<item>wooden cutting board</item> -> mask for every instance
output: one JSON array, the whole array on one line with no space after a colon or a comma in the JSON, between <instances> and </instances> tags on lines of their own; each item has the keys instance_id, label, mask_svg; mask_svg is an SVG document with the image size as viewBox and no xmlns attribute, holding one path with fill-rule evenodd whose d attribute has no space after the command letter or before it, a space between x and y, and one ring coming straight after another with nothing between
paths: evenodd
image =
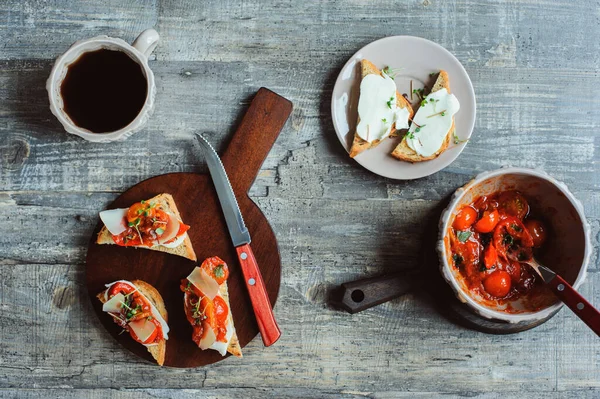
<instances>
[{"instance_id":1,"label":"wooden cutting board","mask_svg":"<svg viewBox=\"0 0 600 399\"><path fill-rule=\"evenodd\" d=\"M151 250L119 247L115 245L96 245L96 237L102 226L99 222L90 240L86 263L87 289L95 311L104 327L121 345L142 358L155 362L144 346L133 341L128 334L118 334L122 331L102 309L101 304L95 295L105 289L105 284L121 279L130 280L141 279L153 285L163 297L168 313L169 336L166 353L165 366L178 367L197 367L207 365L224 359L214 350L201 351L191 340L192 329L185 317L183 306L183 293L179 290L180 281L192 271L197 264L185 258ZM220 256L230 267L230 276L228 282L232 314L241 346L246 346L259 332L236 253L231 241L210 175L193 173L172 173L151 178L132 187L117 198L107 209L124 208L143 199L148 199L160 193L172 194L185 224L190 225L189 235L199 262L210 256ZM262 87L257 93L229 145L222 156L222 160L229 177L252 240L252 247L265 282L271 303L275 305L280 285L281 269L280 257L276 238L265 216L247 194L271 148L292 111L292 102Z\"/></svg>"}]
</instances>

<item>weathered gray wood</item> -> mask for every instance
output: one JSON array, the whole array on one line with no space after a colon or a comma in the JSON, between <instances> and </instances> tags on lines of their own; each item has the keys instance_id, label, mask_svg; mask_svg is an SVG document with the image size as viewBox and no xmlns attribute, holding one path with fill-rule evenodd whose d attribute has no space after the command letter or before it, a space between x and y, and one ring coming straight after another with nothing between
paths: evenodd
<instances>
[{"instance_id":1,"label":"weathered gray wood","mask_svg":"<svg viewBox=\"0 0 600 399\"><path fill-rule=\"evenodd\" d=\"M600 49L597 4L591 1L478 1L472 0L277 2L258 0L239 2L163 0L159 1L120 0L75 2L64 0L7 0L0 3L0 305L0 397L135 398L315 397L330 398L476 397L591 398L600 396L600 341L566 309L538 329L511 336L490 336L457 327L437 312L428 296L416 293L352 316L326 306L328 289L347 280L419 265L422 234L445 198L479 172L507 165L540 167L566 183L585 206L596 248L600 243L600 157L597 152L600 99L598 68ZM270 220L278 238L283 264L281 293L275 311L284 333L279 343L266 350L257 339L248 346L242 360L229 359L209 367L193 370L160 369L123 351L102 328L91 311L83 286L86 245L100 211L125 189L143 179L167 172L205 170L191 145L193 132L202 131L222 149L255 91L263 85L294 101L294 112L250 192ZM338 72L349 56L373 39L398 34L422 36L444 45L459 58L473 79L479 112L473 137L455 163L438 174L414 182L397 182L374 176L349 159L336 138L330 118L331 91ZM154 26L162 37L151 63L157 79L157 107L148 127L123 143L91 144L65 134L50 113L44 85L54 59L76 40L106 33L132 41L141 30ZM593 303L600 307L600 271L595 249L589 276L581 291Z\"/></svg>"}]
</instances>

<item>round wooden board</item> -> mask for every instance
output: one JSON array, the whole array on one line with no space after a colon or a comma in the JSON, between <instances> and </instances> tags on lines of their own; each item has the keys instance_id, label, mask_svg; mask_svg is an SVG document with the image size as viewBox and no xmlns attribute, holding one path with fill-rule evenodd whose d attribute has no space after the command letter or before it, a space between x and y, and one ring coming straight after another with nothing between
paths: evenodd
<instances>
[{"instance_id":1,"label":"round wooden board","mask_svg":"<svg viewBox=\"0 0 600 399\"><path fill-rule=\"evenodd\" d=\"M154 286L162 296L168 312L168 322L170 329L164 365L174 367L200 367L223 359L218 352L211 350L201 351L191 340L192 328L185 316L183 306L183 294L180 290L180 281L192 271L196 263L185 258L151 250L119 247L115 245L99 245L94 242L103 224L99 222L91 238L87 255L87 287L94 309L103 325L118 342L133 353L150 361L155 362L145 347L132 340L129 334L118 334L122 331L102 309L101 303L95 296L105 289L105 285L119 279L130 280L140 279ZM199 262L210 256L219 256L229 265L230 275L228 282L232 316L242 348L258 334L258 329L241 271L210 176L191 173L174 173L159 176L146 180L132 187L116 199L108 208L124 208L143 199L149 199L160 193L168 193L172 195L185 223L192 226L188 232ZM267 220L261 211L247 195L238 196L239 205L252 238L252 247L265 282L271 303L275 305L280 285L281 267L276 238Z\"/></svg>"},{"instance_id":2,"label":"round wooden board","mask_svg":"<svg viewBox=\"0 0 600 399\"><path fill-rule=\"evenodd\" d=\"M121 279L130 280L140 279L154 286L160 293L166 305L170 330L164 365L174 367L197 367L207 365L224 359L214 350L201 351L191 340L192 328L184 317L183 294L179 288L181 279L187 277L197 263L182 257L151 250L119 247L115 245L96 245L96 236L102 226L99 222L91 238L87 255L87 287L94 309L103 325L116 340L129 350L142 358L155 362L144 346L133 341L128 334L118 334L122 331L102 309L96 295L105 289L105 284ZM128 190L116 199L108 208L123 208L161 193L172 194L184 223L190 225L189 235L199 262L210 256L219 256L229 265L230 273L228 284L232 316L242 348L258 334L258 328L236 253L231 241L210 175L190 173L174 173L158 176L141 182ZM265 88L259 88L229 144L221 157L252 240L251 245L267 289L271 305L275 305L280 285L281 265L276 238L266 218L247 194L264 161L292 111L292 102Z\"/></svg>"}]
</instances>

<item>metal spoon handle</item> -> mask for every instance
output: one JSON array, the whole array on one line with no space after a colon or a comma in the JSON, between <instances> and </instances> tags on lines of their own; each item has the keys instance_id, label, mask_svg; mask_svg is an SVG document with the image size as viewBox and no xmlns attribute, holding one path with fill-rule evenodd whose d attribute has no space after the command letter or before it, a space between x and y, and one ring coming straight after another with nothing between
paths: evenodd
<instances>
[{"instance_id":1,"label":"metal spoon handle","mask_svg":"<svg viewBox=\"0 0 600 399\"><path fill-rule=\"evenodd\" d=\"M569 284L557 274L554 278L547 282L547 284L558 298L565 304L584 322L600 337L600 312L596 309L585 299Z\"/></svg>"}]
</instances>

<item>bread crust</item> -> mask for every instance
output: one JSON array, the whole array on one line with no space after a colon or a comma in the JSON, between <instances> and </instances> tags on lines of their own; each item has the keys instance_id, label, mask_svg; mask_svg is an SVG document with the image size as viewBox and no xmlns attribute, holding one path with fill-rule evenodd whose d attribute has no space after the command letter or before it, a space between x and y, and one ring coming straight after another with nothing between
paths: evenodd
<instances>
[{"instance_id":1,"label":"bread crust","mask_svg":"<svg viewBox=\"0 0 600 399\"><path fill-rule=\"evenodd\" d=\"M134 280L130 282L138 289L141 294L153 304L166 322L168 323L168 314L162 297L158 291L151 285L141 280ZM157 345L146 347L146 348L161 367L164 363L166 352L166 340L163 338ZM107 290L105 290L97 294L97 297L103 305L105 302L105 294Z\"/></svg>"},{"instance_id":2,"label":"bread crust","mask_svg":"<svg viewBox=\"0 0 600 399\"><path fill-rule=\"evenodd\" d=\"M375 140L370 143L359 136L355 130L352 146L351 145L349 156L353 158L365 150L373 148L380 144L381 140ZM382 71L377 68L373 63L365 59L361 60L361 80L369 74L376 74L383 76ZM414 112L409 102L396 90L396 103L399 108L407 108L409 112L409 118L412 119ZM391 129L390 136L394 135L396 131L395 123ZM357 126L360 121L360 116L357 120Z\"/></svg>"},{"instance_id":3,"label":"bread crust","mask_svg":"<svg viewBox=\"0 0 600 399\"><path fill-rule=\"evenodd\" d=\"M234 331L227 349L228 352L237 357L241 358L243 357L238 337L236 331ZM235 327L232 316L230 303L229 298L227 282L224 282L219 288L219 292L221 296L225 301L229 310L228 319L235 330Z\"/></svg>"},{"instance_id":4,"label":"bread crust","mask_svg":"<svg viewBox=\"0 0 600 399\"><path fill-rule=\"evenodd\" d=\"M188 234L187 233L182 243L175 248L170 248L158 245L152 247L142 246L131 246L134 248L143 248L167 253L184 257L194 261L198 261ZM159 202L168 210L172 213L180 220L182 220L181 216L178 210L172 195L166 193L162 193L152 198L147 200L148 202L153 201ZM104 225L97 236L96 244L100 244L115 245L111 235L107 228Z\"/></svg>"},{"instance_id":5,"label":"bread crust","mask_svg":"<svg viewBox=\"0 0 600 399\"><path fill-rule=\"evenodd\" d=\"M392 152L391 155L397 159L413 163L435 159L448 148L455 131L454 116L453 118L453 122L439 150L430 156L425 157L418 154L413 149L409 147L406 141L406 137L405 136ZM450 91L449 77L446 71L441 70L431 91L432 93L445 87L450 94Z\"/></svg>"}]
</instances>

